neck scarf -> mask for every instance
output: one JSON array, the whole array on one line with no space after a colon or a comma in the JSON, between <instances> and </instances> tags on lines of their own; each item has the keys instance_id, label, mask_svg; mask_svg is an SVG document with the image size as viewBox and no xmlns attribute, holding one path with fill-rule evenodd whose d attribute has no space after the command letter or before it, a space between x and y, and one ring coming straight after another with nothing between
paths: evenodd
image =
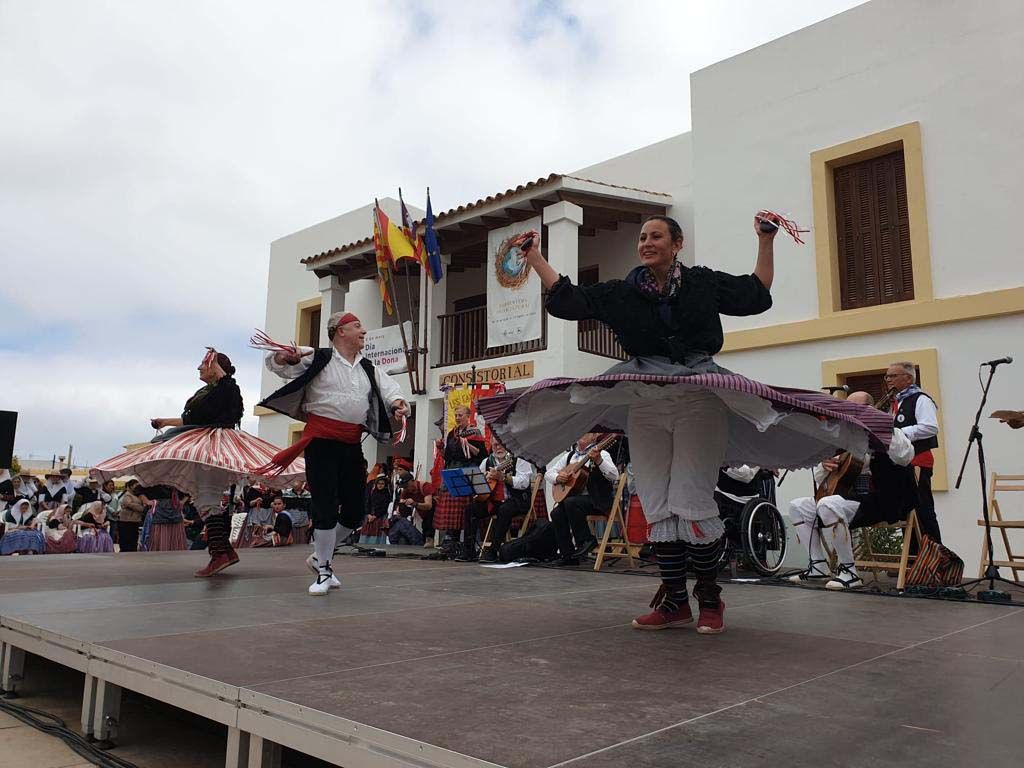
<instances>
[{"instance_id":1,"label":"neck scarf","mask_svg":"<svg viewBox=\"0 0 1024 768\"><path fill-rule=\"evenodd\" d=\"M649 296L668 299L674 298L678 292L682 281L682 264L678 260L674 260L669 270L664 289L659 289L658 282L652 269L646 268L640 270L636 279L637 288Z\"/></svg>"},{"instance_id":2,"label":"neck scarf","mask_svg":"<svg viewBox=\"0 0 1024 768\"><path fill-rule=\"evenodd\" d=\"M900 403L909 396L923 392L916 384L908 387L895 395L895 402Z\"/></svg>"}]
</instances>

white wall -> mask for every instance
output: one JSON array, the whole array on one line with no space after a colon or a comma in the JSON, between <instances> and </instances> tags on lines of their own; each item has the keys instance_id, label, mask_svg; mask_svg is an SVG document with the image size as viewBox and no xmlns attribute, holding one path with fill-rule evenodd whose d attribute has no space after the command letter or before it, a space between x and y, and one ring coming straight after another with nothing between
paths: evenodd
<instances>
[{"instance_id":1,"label":"white wall","mask_svg":"<svg viewBox=\"0 0 1024 768\"><path fill-rule=\"evenodd\" d=\"M1018 251L1021 202L1019 149L1024 143L1024 4L1015 0L969 3L952 0L876 0L691 75L695 224L701 236L697 260L736 273L751 270L756 249L750 221L761 206L789 212L804 226L812 223L809 153L912 121L920 122L934 288L937 297L999 289L1024 283L1024 262ZM816 317L813 231L803 247L780 236L772 315L729 321L729 328L747 327Z\"/></svg>"},{"instance_id":2,"label":"white wall","mask_svg":"<svg viewBox=\"0 0 1024 768\"><path fill-rule=\"evenodd\" d=\"M682 257L685 263L693 264L696 235L694 228L692 176L692 134L685 133L575 171L571 175L596 181L668 194L673 197L673 204L668 209L668 215L676 219L684 230L685 240ZM635 258L635 242L631 245L630 256Z\"/></svg>"}]
</instances>

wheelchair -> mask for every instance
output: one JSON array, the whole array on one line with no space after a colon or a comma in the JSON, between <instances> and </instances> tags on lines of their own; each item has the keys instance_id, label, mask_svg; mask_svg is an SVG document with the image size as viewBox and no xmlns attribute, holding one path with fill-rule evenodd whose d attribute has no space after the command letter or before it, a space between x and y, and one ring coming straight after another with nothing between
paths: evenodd
<instances>
[{"instance_id":1,"label":"wheelchair","mask_svg":"<svg viewBox=\"0 0 1024 768\"><path fill-rule=\"evenodd\" d=\"M788 543L784 518L776 506L775 479L771 471L761 470L751 483L753 494L742 504L716 491L715 497L726 531L725 540L720 565L722 570L729 569L731 576L736 577L739 566L751 569L762 576L776 576L782 568L786 556Z\"/></svg>"}]
</instances>

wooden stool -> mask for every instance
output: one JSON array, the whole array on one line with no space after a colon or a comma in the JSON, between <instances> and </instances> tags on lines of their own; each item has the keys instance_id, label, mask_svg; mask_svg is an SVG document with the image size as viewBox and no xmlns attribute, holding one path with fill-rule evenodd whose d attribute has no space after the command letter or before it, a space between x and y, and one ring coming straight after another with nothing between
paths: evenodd
<instances>
[{"instance_id":1,"label":"wooden stool","mask_svg":"<svg viewBox=\"0 0 1024 768\"><path fill-rule=\"evenodd\" d=\"M1024 529L1024 519L1008 520L1004 519L997 497L997 493L1018 492L1024 491L1024 475L1001 475L993 472L991 476L989 495L990 506L989 513L991 527L999 532L1003 542L1007 558L1006 560L994 560L990 563L986 537L983 532L982 539L979 578L984 578L986 568L989 564L1012 569L1013 581L1020 581L1019 573L1024 570L1024 555L1014 553L1009 542L1008 529ZM984 519L978 519L977 524L984 527Z\"/></svg>"}]
</instances>

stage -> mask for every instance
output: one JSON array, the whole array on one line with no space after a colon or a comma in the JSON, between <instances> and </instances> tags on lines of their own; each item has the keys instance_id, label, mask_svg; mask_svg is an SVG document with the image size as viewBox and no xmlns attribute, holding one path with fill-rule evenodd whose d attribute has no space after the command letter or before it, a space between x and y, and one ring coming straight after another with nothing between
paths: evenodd
<instances>
[{"instance_id":1,"label":"stage","mask_svg":"<svg viewBox=\"0 0 1024 768\"><path fill-rule=\"evenodd\" d=\"M304 548L241 551L241 563L209 581L190 577L206 560L204 553L158 553L0 558L0 628L5 689L18 688L26 650L85 674L83 729L116 741L122 687L227 725L227 766L273 766L281 745L350 768L382 766L638 767L703 766L1018 766L1024 758L1024 642L1024 612L1022 608L827 592L784 586L727 584L726 634L702 637L691 628L642 633L629 627L632 617L644 611L659 582L652 577L533 568L497 570L466 564L398 558L338 557L335 568L344 588L323 597L309 597Z\"/></svg>"}]
</instances>

